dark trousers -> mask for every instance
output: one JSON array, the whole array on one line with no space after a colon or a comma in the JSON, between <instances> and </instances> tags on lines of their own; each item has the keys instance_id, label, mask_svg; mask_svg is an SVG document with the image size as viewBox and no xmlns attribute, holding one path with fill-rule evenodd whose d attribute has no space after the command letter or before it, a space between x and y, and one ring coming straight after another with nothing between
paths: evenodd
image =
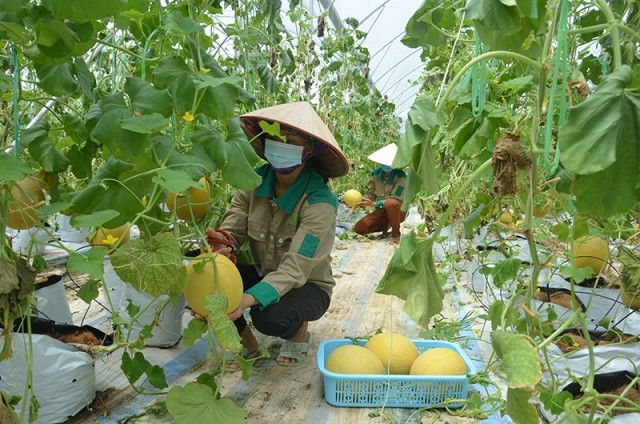
<instances>
[{"instance_id":1,"label":"dark trousers","mask_svg":"<svg viewBox=\"0 0 640 424\"><path fill-rule=\"evenodd\" d=\"M279 302L260 310L260 306L254 306L249 310L254 327L262 334L288 339L292 338L302 326L304 322L317 320L323 316L330 304L330 296L314 283L308 282L301 287L292 289L280 298ZM253 265L238 264L238 269L241 274L245 291L263 280L258 274ZM239 333L247 327L246 319L242 316L234 322Z\"/></svg>"},{"instance_id":2,"label":"dark trousers","mask_svg":"<svg viewBox=\"0 0 640 424\"><path fill-rule=\"evenodd\" d=\"M384 207L366 215L357 222L353 228L354 232L362 235L377 232L386 232L391 226L391 234L393 238L400 237L400 224L405 220L407 213L401 210L401 202L396 199L387 199L384 203Z\"/></svg>"}]
</instances>

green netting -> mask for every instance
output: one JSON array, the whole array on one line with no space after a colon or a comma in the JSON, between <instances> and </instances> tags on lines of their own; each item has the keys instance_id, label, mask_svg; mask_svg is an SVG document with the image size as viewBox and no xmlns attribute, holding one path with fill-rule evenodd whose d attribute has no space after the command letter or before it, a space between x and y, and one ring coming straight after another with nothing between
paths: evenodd
<instances>
[{"instance_id":1,"label":"green netting","mask_svg":"<svg viewBox=\"0 0 640 424\"><path fill-rule=\"evenodd\" d=\"M552 132L556 107L556 97L558 97L558 128L562 125L566 119L567 109L567 49L568 35L567 31L568 21L568 0L562 0L558 22L558 27L557 44L550 96L547 110L544 139L545 146L543 160L546 171L548 175L554 174L559 164L560 154L559 148L556 144L553 161L551 159L551 151L553 139ZM558 93L558 81L559 75L561 78L561 88Z\"/></svg>"}]
</instances>

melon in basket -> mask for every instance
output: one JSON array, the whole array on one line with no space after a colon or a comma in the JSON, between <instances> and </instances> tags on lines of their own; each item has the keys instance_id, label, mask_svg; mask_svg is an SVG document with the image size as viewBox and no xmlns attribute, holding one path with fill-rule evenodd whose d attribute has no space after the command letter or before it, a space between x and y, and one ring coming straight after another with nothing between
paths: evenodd
<instances>
[{"instance_id":1,"label":"melon in basket","mask_svg":"<svg viewBox=\"0 0 640 424\"><path fill-rule=\"evenodd\" d=\"M465 375L467 372L467 367L463 358L454 350L447 348L433 348L424 352L415 360L410 369L410 375Z\"/></svg>"},{"instance_id":2,"label":"melon in basket","mask_svg":"<svg viewBox=\"0 0 640 424\"><path fill-rule=\"evenodd\" d=\"M400 334L391 332L375 334L365 345L365 347L375 353L387 370L389 374L408 374L413 363L418 356L418 350L415 344L408 338Z\"/></svg>"},{"instance_id":3,"label":"melon in basket","mask_svg":"<svg viewBox=\"0 0 640 424\"><path fill-rule=\"evenodd\" d=\"M328 357L325 364L325 368L329 371L340 374L384 374L384 369L383 364L373 352L359 345L342 345L335 349Z\"/></svg>"}]
</instances>

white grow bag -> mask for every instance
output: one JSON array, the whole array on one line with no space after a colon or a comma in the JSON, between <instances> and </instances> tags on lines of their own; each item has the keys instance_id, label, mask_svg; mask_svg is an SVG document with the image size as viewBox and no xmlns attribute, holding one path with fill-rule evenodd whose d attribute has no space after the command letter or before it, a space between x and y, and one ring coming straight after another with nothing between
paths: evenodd
<instances>
[{"instance_id":1,"label":"white grow bag","mask_svg":"<svg viewBox=\"0 0 640 424\"><path fill-rule=\"evenodd\" d=\"M40 405L38 417L34 422L38 424L46 424L63 423L70 417L76 414L92 402L96 393L96 384L94 364L96 359L84 351L45 335L32 334L32 342L33 362L32 360L33 393ZM28 367L27 358L29 350L28 345L28 335L21 333L14 333L14 355L9 359L0 362L0 391L18 396L23 396L27 377ZM23 398L16 406L15 410L19 417L24 400ZM4 343L4 337L0 336L0 343Z\"/></svg>"}]
</instances>

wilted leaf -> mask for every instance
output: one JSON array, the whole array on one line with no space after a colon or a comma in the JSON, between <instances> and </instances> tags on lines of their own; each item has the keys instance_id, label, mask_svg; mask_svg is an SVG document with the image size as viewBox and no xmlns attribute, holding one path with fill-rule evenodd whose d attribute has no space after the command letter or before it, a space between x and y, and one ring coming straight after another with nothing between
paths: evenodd
<instances>
[{"instance_id":1,"label":"wilted leaf","mask_svg":"<svg viewBox=\"0 0 640 424\"><path fill-rule=\"evenodd\" d=\"M414 231L401 238L400 248L396 250L383 276L376 287L376 293L395 295L405 301L404 310L412 319L421 325L427 327L431 317L438 313L442 310L444 293L434 264L432 247L434 242L433 238L418 238Z\"/></svg>"},{"instance_id":2,"label":"wilted leaf","mask_svg":"<svg viewBox=\"0 0 640 424\"><path fill-rule=\"evenodd\" d=\"M157 297L168 292L181 293L183 289L186 276L186 271L182 261L182 254L179 241L170 233L158 233L145 242L139 239L130 241L117 249L111 256L111 261L117 275L124 281L132 285L137 290Z\"/></svg>"},{"instance_id":3,"label":"wilted leaf","mask_svg":"<svg viewBox=\"0 0 640 424\"><path fill-rule=\"evenodd\" d=\"M535 386L539 381L541 377L541 366L535 345L528 336L522 334L510 333L500 330L496 330L491 333L492 346L495 352L502 361L507 377L507 384L509 388L527 388Z\"/></svg>"}]
</instances>

